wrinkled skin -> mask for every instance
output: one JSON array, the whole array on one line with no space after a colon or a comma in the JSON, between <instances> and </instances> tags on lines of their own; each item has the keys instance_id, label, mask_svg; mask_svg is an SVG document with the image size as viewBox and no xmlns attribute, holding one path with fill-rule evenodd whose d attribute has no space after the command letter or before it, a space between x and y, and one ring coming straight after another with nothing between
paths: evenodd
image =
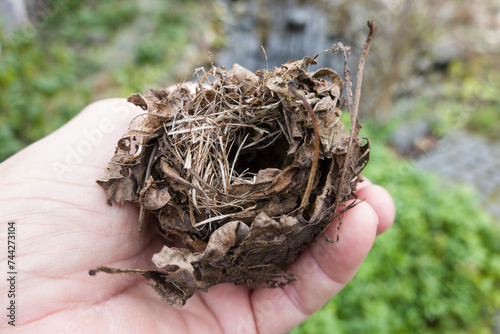
<instances>
[{"instance_id":1,"label":"wrinkled skin","mask_svg":"<svg viewBox=\"0 0 500 334\"><path fill-rule=\"evenodd\" d=\"M122 268L155 269L150 257L162 247L161 240L147 229L141 234L137 233L138 210L134 204L107 206L103 190L93 181L100 176L114 150L114 145L127 128L131 119L141 111L120 99L111 99L93 103L62 128L20 152L0 165L0 231L1 244L6 245L7 221L16 221L17 231L16 269L18 273L16 291L17 315L15 328L8 325L6 319L0 322L0 328L22 333L51 333L68 332L83 333L142 332L146 333L167 332L177 333L200 332L276 333L288 331L305 320L329 300L353 277L369 251L377 234L382 233L392 224L395 212L392 200L384 189L366 181L359 184L357 192L359 198L366 200L347 213L340 234L340 242L332 246L321 236L289 269L296 274L299 280L281 289L250 290L246 287L223 284L210 288L208 292L198 292L179 310L161 301L141 276L99 274L93 278L88 275L88 269L100 265ZM6 297L8 289L5 278L0 285L0 294ZM0 254L1 268L7 268L5 251ZM335 235L335 227L333 223L327 233Z\"/></svg>"}]
</instances>

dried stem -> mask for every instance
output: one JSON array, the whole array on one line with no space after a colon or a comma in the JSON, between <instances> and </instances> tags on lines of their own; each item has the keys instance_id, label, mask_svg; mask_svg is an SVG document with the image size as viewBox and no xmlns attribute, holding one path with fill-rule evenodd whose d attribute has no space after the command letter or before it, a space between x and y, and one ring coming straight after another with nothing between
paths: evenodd
<instances>
[{"instance_id":1,"label":"dried stem","mask_svg":"<svg viewBox=\"0 0 500 334\"><path fill-rule=\"evenodd\" d=\"M151 171L152 165L155 159L157 150L158 149L158 145L159 144L155 143L149 159L146 171L144 178L144 184L146 184L151 174ZM141 232L143 227L145 215L145 209L141 202L140 207L140 213L139 218L138 231ZM141 191L140 197L144 196L144 192L145 188Z\"/></svg>"},{"instance_id":2,"label":"dried stem","mask_svg":"<svg viewBox=\"0 0 500 334\"><path fill-rule=\"evenodd\" d=\"M339 182L339 188L344 184L345 178L349 163L353 139L358 135L361 128L358 121L358 110L361 91L362 77L366 60L375 31L375 26L373 21L368 21L367 24L370 30L364 45L361 58L358 65L357 82L355 101L353 105L352 92L352 75L347 62L350 51L350 47L345 47L339 39L338 45L344 56L344 79L346 86L345 88L347 101L346 106L347 110L351 113L351 126L349 142L347 151ZM320 220L333 209L338 207L342 199L341 194L337 194L335 202L320 216Z\"/></svg>"},{"instance_id":3,"label":"dried stem","mask_svg":"<svg viewBox=\"0 0 500 334\"><path fill-rule=\"evenodd\" d=\"M367 21L367 25L369 28L369 33L364 44L362 54L358 66L355 95L354 96L354 104L352 112L354 117L357 119L359 104L361 93L362 80L364 68L365 63L370 49L371 43L375 33L375 26L373 21ZM356 131L359 131L356 126Z\"/></svg>"},{"instance_id":4,"label":"dried stem","mask_svg":"<svg viewBox=\"0 0 500 334\"><path fill-rule=\"evenodd\" d=\"M303 95L298 92L295 88L295 82L291 81L288 86L293 95L302 101L304 105L308 111L311 117L314 129L315 142L313 159L306 188L302 199L299 212L302 212L305 207L309 204L309 197L313 187L318 165L320 144L320 139L317 119L311 106L307 101Z\"/></svg>"}]
</instances>

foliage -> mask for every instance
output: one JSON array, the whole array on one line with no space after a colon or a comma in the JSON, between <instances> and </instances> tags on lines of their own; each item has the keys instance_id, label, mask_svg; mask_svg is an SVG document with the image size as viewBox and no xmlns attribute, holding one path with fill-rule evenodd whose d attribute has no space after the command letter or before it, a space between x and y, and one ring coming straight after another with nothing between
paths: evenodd
<instances>
[{"instance_id":1,"label":"foliage","mask_svg":"<svg viewBox=\"0 0 500 334\"><path fill-rule=\"evenodd\" d=\"M371 162L364 173L373 181L381 184L389 190L395 201L397 209L395 226L378 238L370 254L354 279L319 312L293 331L292 334L333 332L342 333L490 333L493 327L494 315L500 307L500 246L498 242L500 233L492 218L477 206L477 194L469 188L449 183L436 177L417 170L410 162L399 159L380 143L374 142Z\"/></svg>"},{"instance_id":2,"label":"foliage","mask_svg":"<svg viewBox=\"0 0 500 334\"><path fill-rule=\"evenodd\" d=\"M395 105L395 112L391 116L391 120L397 123L403 123L410 119L422 119L427 122L433 134L441 137L457 129L464 128L494 140L500 139L500 96L497 92L500 88L500 74L489 69L498 67L496 56L484 54L467 60L456 59L450 62L446 67L444 72L436 72L430 75L428 87L421 95L400 98Z\"/></svg>"},{"instance_id":3,"label":"foliage","mask_svg":"<svg viewBox=\"0 0 500 334\"><path fill-rule=\"evenodd\" d=\"M32 26L22 28L11 36L5 36L0 29L0 141L0 161L61 126L88 104L96 99L113 96L126 96L135 91L144 91L149 87L163 86L176 81L183 80L193 73L175 69L181 66L185 52L191 42L190 35L194 33L192 13L196 5L194 1L172 0L156 3L156 7L148 8L132 0L116 1L107 0L101 1L64 1L52 0L39 2L46 4L40 14L36 16ZM203 29L203 22L199 20L196 29Z\"/></svg>"},{"instance_id":4,"label":"foliage","mask_svg":"<svg viewBox=\"0 0 500 334\"><path fill-rule=\"evenodd\" d=\"M455 100L462 101L463 106L462 110L466 115L467 119L466 126L470 129L476 132L494 139L500 139L500 96L498 92L500 88L500 74L490 69L498 67L498 57L491 55L483 55L467 60L456 60L451 63L449 71L450 79L447 83L445 91L445 97L449 100Z\"/></svg>"},{"instance_id":5,"label":"foliage","mask_svg":"<svg viewBox=\"0 0 500 334\"><path fill-rule=\"evenodd\" d=\"M2 112L0 116L0 137L2 144L0 151L0 159L4 158L65 123L73 113L72 111L89 100L89 90L84 86L78 86L78 78L80 74L77 69L78 57L72 50L66 50L62 45L54 44L48 52L44 52L31 40L17 39L15 38L6 42L2 41L2 52L0 64L0 108ZM62 106L58 99L61 94L66 94L71 97Z\"/></svg>"}]
</instances>

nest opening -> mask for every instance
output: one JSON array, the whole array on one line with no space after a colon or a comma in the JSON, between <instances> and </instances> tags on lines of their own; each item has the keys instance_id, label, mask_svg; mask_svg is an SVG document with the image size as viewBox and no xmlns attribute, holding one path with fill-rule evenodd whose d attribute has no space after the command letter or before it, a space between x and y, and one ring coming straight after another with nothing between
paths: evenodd
<instances>
[{"instance_id":1,"label":"nest opening","mask_svg":"<svg viewBox=\"0 0 500 334\"><path fill-rule=\"evenodd\" d=\"M244 175L248 173L253 177L261 170L268 168L274 168L282 170L284 168L291 162L287 154L289 144L281 132L276 135L254 145L255 142L248 142L248 139L240 150L240 145L233 145L228 154L228 161L238 175ZM242 134L237 136L242 139L237 142L242 142L248 133L242 132ZM248 134L250 138L253 134Z\"/></svg>"}]
</instances>

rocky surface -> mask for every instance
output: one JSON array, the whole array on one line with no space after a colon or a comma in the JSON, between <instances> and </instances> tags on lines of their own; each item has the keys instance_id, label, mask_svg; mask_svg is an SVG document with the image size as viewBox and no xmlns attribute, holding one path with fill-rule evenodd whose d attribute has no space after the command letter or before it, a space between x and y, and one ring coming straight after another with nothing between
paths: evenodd
<instances>
[{"instance_id":1,"label":"rocky surface","mask_svg":"<svg viewBox=\"0 0 500 334\"><path fill-rule=\"evenodd\" d=\"M491 142L483 138L464 131L457 131L447 136L437 143L436 149L420 157L415 163L422 169L432 171L457 182L462 182L473 185L478 189L481 196L481 200L485 207L500 221L500 144Z\"/></svg>"}]
</instances>

